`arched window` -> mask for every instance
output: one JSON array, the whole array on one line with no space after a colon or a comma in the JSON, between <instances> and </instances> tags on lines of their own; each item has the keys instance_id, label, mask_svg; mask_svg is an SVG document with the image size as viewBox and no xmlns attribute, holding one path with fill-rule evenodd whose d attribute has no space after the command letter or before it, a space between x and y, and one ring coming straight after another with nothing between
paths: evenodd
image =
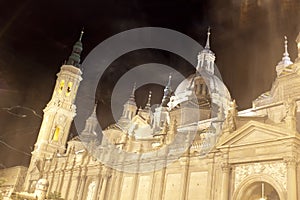
<instances>
[{"instance_id":1,"label":"arched window","mask_svg":"<svg viewBox=\"0 0 300 200\"><path fill-rule=\"evenodd\" d=\"M59 86L59 88L58 92L61 93L63 89L65 81L63 80L61 80Z\"/></svg>"},{"instance_id":2,"label":"arched window","mask_svg":"<svg viewBox=\"0 0 300 200\"><path fill-rule=\"evenodd\" d=\"M200 95L203 89L203 84L201 82L199 85L199 91Z\"/></svg>"},{"instance_id":3,"label":"arched window","mask_svg":"<svg viewBox=\"0 0 300 200\"><path fill-rule=\"evenodd\" d=\"M57 125L54 132L53 139L51 140L55 141L58 141L60 132L60 129Z\"/></svg>"},{"instance_id":4,"label":"arched window","mask_svg":"<svg viewBox=\"0 0 300 200\"><path fill-rule=\"evenodd\" d=\"M70 82L69 81L67 89L66 96L69 96L71 92L73 84L74 83Z\"/></svg>"}]
</instances>

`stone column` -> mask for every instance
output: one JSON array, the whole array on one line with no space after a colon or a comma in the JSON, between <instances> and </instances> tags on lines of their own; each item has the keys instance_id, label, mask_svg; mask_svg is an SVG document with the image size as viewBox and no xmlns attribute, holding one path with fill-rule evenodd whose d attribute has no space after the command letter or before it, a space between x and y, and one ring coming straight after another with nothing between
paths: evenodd
<instances>
[{"instance_id":1,"label":"stone column","mask_svg":"<svg viewBox=\"0 0 300 200\"><path fill-rule=\"evenodd\" d=\"M187 199L187 189L189 178L189 171L190 159L189 155L190 147L187 151L189 152L187 153L182 157L178 159L181 159L182 164L181 164L184 169L184 173L183 182L182 180L183 184L183 190L181 199Z\"/></svg>"},{"instance_id":2,"label":"stone column","mask_svg":"<svg viewBox=\"0 0 300 200\"><path fill-rule=\"evenodd\" d=\"M80 189L79 190L78 196L78 200L81 200L83 197L83 195L86 183L87 177L88 176L84 175L81 177Z\"/></svg>"},{"instance_id":3,"label":"stone column","mask_svg":"<svg viewBox=\"0 0 300 200\"><path fill-rule=\"evenodd\" d=\"M105 174L102 178L103 180L101 189L99 197L99 200L105 200L106 187L107 187L108 176L106 175Z\"/></svg>"},{"instance_id":4,"label":"stone column","mask_svg":"<svg viewBox=\"0 0 300 200\"><path fill-rule=\"evenodd\" d=\"M287 199L296 200L297 198L297 177L296 170L297 162L295 158L296 157L288 157L284 159L286 163L287 169Z\"/></svg>"},{"instance_id":5,"label":"stone column","mask_svg":"<svg viewBox=\"0 0 300 200\"><path fill-rule=\"evenodd\" d=\"M100 186L100 177L101 177L99 173L96 177L97 177L96 181L95 190L93 197L93 200L98 200L98 193L100 192L98 192L101 187Z\"/></svg>"},{"instance_id":6,"label":"stone column","mask_svg":"<svg viewBox=\"0 0 300 200\"><path fill-rule=\"evenodd\" d=\"M163 168L161 174L162 174L161 181L161 186L159 192L159 198L157 199L163 199L164 189L165 189L166 173L166 169L168 168L164 167ZM166 146L165 151L165 157L161 159L165 159L165 166L167 166L167 162L169 150Z\"/></svg>"},{"instance_id":7,"label":"stone column","mask_svg":"<svg viewBox=\"0 0 300 200\"><path fill-rule=\"evenodd\" d=\"M57 162L55 160L55 153L53 153L51 160L50 166L49 169L49 173L52 175L51 180L49 183L48 194L51 192L54 182L56 167L57 169ZM53 165L53 170L52 168Z\"/></svg>"},{"instance_id":8,"label":"stone column","mask_svg":"<svg viewBox=\"0 0 300 200\"><path fill-rule=\"evenodd\" d=\"M65 176L65 172L66 174L65 169L62 169L61 171L61 175L59 183L58 190L57 192L62 193L62 190L65 179L64 180Z\"/></svg>"},{"instance_id":9,"label":"stone column","mask_svg":"<svg viewBox=\"0 0 300 200\"><path fill-rule=\"evenodd\" d=\"M227 163L222 163L221 165L222 173L221 192L221 194L220 199L223 200L228 200L229 192L229 181L230 169L230 165Z\"/></svg>"},{"instance_id":10,"label":"stone column","mask_svg":"<svg viewBox=\"0 0 300 200\"><path fill-rule=\"evenodd\" d=\"M54 192L58 192L61 179L61 169L59 169L57 178L57 182L55 186L55 188L53 192L56 191Z\"/></svg>"},{"instance_id":11,"label":"stone column","mask_svg":"<svg viewBox=\"0 0 300 200\"><path fill-rule=\"evenodd\" d=\"M69 175L67 183L65 195L65 199L68 199L69 193L69 192L71 185L73 173L73 170L72 172L73 169L70 169Z\"/></svg>"},{"instance_id":12,"label":"stone column","mask_svg":"<svg viewBox=\"0 0 300 200\"><path fill-rule=\"evenodd\" d=\"M24 186L24 190L25 192L29 192L30 188L30 183L31 179L30 181L31 177L29 170L28 170L27 175L25 179ZM31 168L27 168L29 169Z\"/></svg>"},{"instance_id":13,"label":"stone column","mask_svg":"<svg viewBox=\"0 0 300 200\"><path fill-rule=\"evenodd\" d=\"M134 172L133 179L133 188L132 195L132 199L136 199L136 198L138 187L137 183L138 183L139 168L140 162L140 158L138 158L138 160L136 172Z\"/></svg>"},{"instance_id":14,"label":"stone column","mask_svg":"<svg viewBox=\"0 0 300 200\"><path fill-rule=\"evenodd\" d=\"M52 175L49 186L48 193L50 193L52 189L54 182L55 175L55 171L54 169L51 173Z\"/></svg>"},{"instance_id":15,"label":"stone column","mask_svg":"<svg viewBox=\"0 0 300 200\"><path fill-rule=\"evenodd\" d=\"M111 198L112 200L116 200L119 199L119 195L121 192L120 184L121 186L123 172L121 171L117 172L116 171L115 177L116 175L115 179L115 183L112 187L111 190L112 195Z\"/></svg>"},{"instance_id":16,"label":"stone column","mask_svg":"<svg viewBox=\"0 0 300 200\"><path fill-rule=\"evenodd\" d=\"M80 182L81 178L80 179L81 175L81 172L79 168L79 173L77 174L76 181L75 191L78 191L79 189ZM73 199L76 200L78 199L78 193L75 193L75 195L73 195Z\"/></svg>"}]
</instances>

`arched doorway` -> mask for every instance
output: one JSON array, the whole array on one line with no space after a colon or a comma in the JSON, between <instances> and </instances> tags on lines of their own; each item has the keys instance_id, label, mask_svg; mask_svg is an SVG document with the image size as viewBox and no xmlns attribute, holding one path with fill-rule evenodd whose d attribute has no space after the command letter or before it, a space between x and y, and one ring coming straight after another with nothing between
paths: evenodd
<instances>
[{"instance_id":1,"label":"arched doorway","mask_svg":"<svg viewBox=\"0 0 300 200\"><path fill-rule=\"evenodd\" d=\"M263 182L255 182L248 186L243 195L241 200L270 200L268 199L276 200L280 200L279 195L273 186L272 187L269 183Z\"/></svg>"},{"instance_id":2,"label":"arched doorway","mask_svg":"<svg viewBox=\"0 0 300 200\"><path fill-rule=\"evenodd\" d=\"M236 189L233 195L233 200L271 200L269 199L276 200L285 200L286 198L286 194L285 190L281 185L281 184L276 181L271 177L264 175L254 175L247 178L239 184L239 185Z\"/></svg>"}]
</instances>

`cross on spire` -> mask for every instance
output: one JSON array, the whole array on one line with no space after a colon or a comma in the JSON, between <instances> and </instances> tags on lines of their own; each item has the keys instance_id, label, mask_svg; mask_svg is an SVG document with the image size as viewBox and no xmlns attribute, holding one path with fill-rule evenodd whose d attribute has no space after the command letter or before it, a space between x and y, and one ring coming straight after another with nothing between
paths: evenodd
<instances>
[{"instance_id":1,"label":"cross on spire","mask_svg":"<svg viewBox=\"0 0 300 200\"><path fill-rule=\"evenodd\" d=\"M207 39L205 49L210 49L210 33L211 35L210 31L211 29L209 26L208 28L207 35Z\"/></svg>"},{"instance_id":2,"label":"cross on spire","mask_svg":"<svg viewBox=\"0 0 300 200\"><path fill-rule=\"evenodd\" d=\"M79 38L80 43L81 42L83 34L84 34L84 26L81 31L80 37Z\"/></svg>"},{"instance_id":3,"label":"cross on spire","mask_svg":"<svg viewBox=\"0 0 300 200\"><path fill-rule=\"evenodd\" d=\"M285 51L283 55L286 57L287 56L289 56L288 49L288 43L287 36L284 36L284 41L285 39L284 43Z\"/></svg>"}]
</instances>

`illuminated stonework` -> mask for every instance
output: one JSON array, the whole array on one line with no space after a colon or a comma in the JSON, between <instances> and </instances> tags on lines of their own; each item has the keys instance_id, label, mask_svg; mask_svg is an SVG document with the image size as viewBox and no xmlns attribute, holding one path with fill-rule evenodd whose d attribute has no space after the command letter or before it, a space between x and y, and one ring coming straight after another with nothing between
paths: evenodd
<instances>
[{"instance_id":1,"label":"illuminated stonework","mask_svg":"<svg viewBox=\"0 0 300 200\"><path fill-rule=\"evenodd\" d=\"M72 55L68 65L63 65L59 74L52 98L44 111L44 117L28 171L24 187L25 191L32 194L38 181L42 179L49 182L48 194L60 193L62 198L69 200L121 200L136 199L155 200L162 199L171 200L176 199L234 200L260 198L261 192L260 187L263 183L266 187L265 196L269 199L276 198L282 200L296 200L300 195L299 167L298 167L300 143L299 130L300 111L299 107L300 101L300 70L299 57L294 64L287 62L277 68L279 73L270 90L254 100L252 108L238 112L236 103L223 88L213 86L220 79L215 79L210 83L204 81L202 77L197 74L192 75L180 84L172 96L170 79L164 91L164 96L160 107L153 110L149 109L151 105L151 92L148 97L148 102L145 108L138 109L135 102L134 92L128 91L129 99L125 101L123 114L117 122L102 132L107 138L100 141L98 137L98 124L95 105L93 112L86 121L86 125L80 136L67 141L66 139L72 119L76 115L74 101L79 84L81 71L78 67L78 56ZM141 173L130 173L125 170L130 168L139 171L147 166L148 161L141 157L138 163L134 163L129 157L122 157L121 154L111 152L109 147L114 146L120 151L125 151L137 154L148 152L153 152L169 145L178 134L187 132L196 127L197 132L191 143L185 142L189 139L183 136L181 142L189 144L187 150L177 159L166 167L157 166L159 162L171 159L172 151L159 155L152 166L154 170ZM199 68L208 69L208 74L213 73L210 62L214 61L214 55L207 47L204 52L199 53L199 59L210 59L205 62L198 62ZM199 108L189 107L179 111L183 104L192 105L196 102L201 103ZM99 162L97 158L118 165L118 169ZM193 112L202 112L201 118L193 121ZM213 108L217 111L215 116L210 115ZM208 88L214 88L213 92L208 95ZM281 60L287 60L286 53ZM194 91L196 98L190 98ZM222 105L216 108L213 104ZM76 50L80 49L77 43Z\"/></svg>"}]
</instances>

